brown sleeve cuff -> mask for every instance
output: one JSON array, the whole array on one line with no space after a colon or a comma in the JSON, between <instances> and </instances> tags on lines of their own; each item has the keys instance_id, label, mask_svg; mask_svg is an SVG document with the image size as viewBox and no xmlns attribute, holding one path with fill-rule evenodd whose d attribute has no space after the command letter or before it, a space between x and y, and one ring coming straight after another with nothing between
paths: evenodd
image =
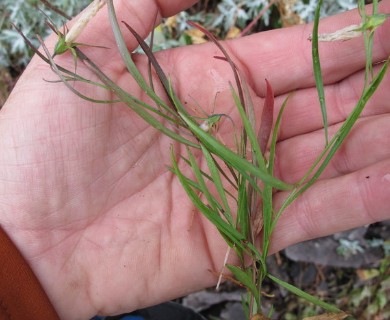
<instances>
[{"instance_id":1,"label":"brown sleeve cuff","mask_svg":"<svg viewBox=\"0 0 390 320\"><path fill-rule=\"evenodd\" d=\"M58 320L59 318L54 308L38 280L33 272L18 250L4 231L0 225L0 320L16 320L21 319L38 320Z\"/></svg>"}]
</instances>

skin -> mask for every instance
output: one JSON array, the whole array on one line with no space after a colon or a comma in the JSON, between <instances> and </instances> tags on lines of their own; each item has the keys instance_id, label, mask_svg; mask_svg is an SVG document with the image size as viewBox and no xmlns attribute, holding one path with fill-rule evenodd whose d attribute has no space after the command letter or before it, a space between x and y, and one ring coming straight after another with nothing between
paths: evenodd
<instances>
[{"instance_id":1,"label":"skin","mask_svg":"<svg viewBox=\"0 0 390 320\"><path fill-rule=\"evenodd\" d=\"M170 140L152 129L123 105L97 105L86 102L73 95L62 85L42 81L55 78L48 66L35 57L20 79L0 114L0 223L30 264L62 319L86 319L96 314L115 314L162 302L215 284L217 280L208 270L220 270L227 247L213 227L195 211L176 179L168 172ZM390 211L390 96L388 75L369 104L360 121L319 181L285 212L273 236L271 251L275 252L295 243L382 220L388 219ZM295 91L286 110L277 149L277 176L288 182L295 182L304 174L324 144L321 115L311 70L310 43L306 40L311 31L311 25L263 33L225 43L247 80L255 106L262 106L265 93L265 77L272 85L276 95L275 106L279 107L287 93ZM157 56L183 100L193 97L203 106L212 106L216 91L220 91L219 104L223 109L216 112L234 115L227 79L232 79L227 63L212 58L218 51L213 45L207 44L162 52ZM320 45L331 135L338 128L354 105L363 82L364 54L361 38L345 42ZM118 56L108 22L106 10L101 10L80 38L80 42L97 43L110 48L110 60L105 49L86 48L85 52L118 83L141 99L146 99L132 82ZM142 35L147 35L156 17L169 16L194 4L192 0L137 0L116 2L119 20L126 20ZM360 21L356 11L330 18L321 23L319 32L330 32ZM377 32L374 60L379 63L390 54L389 22ZM103 99L111 99L110 94L76 83L86 94ZM72 67L71 54L67 53L56 58L58 63ZM147 75L147 62L143 56L135 56L137 63L142 71ZM390 12L390 1L381 1L380 12ZM286 193L276 193L275 207L279 207ZM52 52L58 36L53 36L46 42ZM134 39L128 34L128 48L136 47ZM84 66L79 66L79 73L88 74ZM226 134L221 127L220 135Z\"/></svg>"}]
</instances>

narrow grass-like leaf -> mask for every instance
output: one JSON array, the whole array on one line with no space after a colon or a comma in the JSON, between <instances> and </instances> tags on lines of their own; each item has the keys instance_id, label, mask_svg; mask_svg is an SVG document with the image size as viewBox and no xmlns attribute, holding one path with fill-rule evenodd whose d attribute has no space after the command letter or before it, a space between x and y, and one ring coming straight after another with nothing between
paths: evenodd
<instances>
[{"instance_id":1,"label":"narrow grass-like leaf","mask_svg":"<svg viewBox=\"0 0 390 320\"><path fill-rule=\"evenodd\" d=\"M274 104L274 93L272 87L266 78L265 80L266 84L266 96L264 102L260 126L257 137L258 143L260 147L261 152L264 156L272 131L273 122Z\"/></svg>"},{"instance_id":2,"label":"narrow grass-like leaf","mask_svg":"<svg viewBox=\"0 0 390 320\"><path fill-rule=\"evenodd\" d=\"M209 151L202 145L201 144L201 149L203 153L203 155L207 163L213 182L214 186L215 186L222 203L221 202L223 209L223 214L227 220L231 225L234 225L233 218L231 212L224 189L220 175L216 165Z\"/></svg>"},{"instance_id":3,"label":"narrow grass-like leaf","mask_svg":"<svg viewBox=\"0 0 390 320\"><path fill-rule=\"evenodd\" d=\"M148 65L148 72L149 84L153 91L155 91L152 72L152 64L149 58ZM154 43L155 27L153 27L150 36L150 43L149 47L152 54L153 54ZM155 21L154 25L157 25L158 13L158 11L157 10L155 16L154 21Z\"/></svg>"},{"instance_id":4,"label":"narrow grass-like leaf","mask_svg":"<svg viewBox=\"0 0 390 320\"><path fill-rule=\"evenodd\" d=\"M139 44L146 55L148 56L149 62L154 68L167 95L170 99L172 99L176 96L171 93L173 93L170 89L170 84L167 77L166 77L165 73L160 65L157 60L151 49L142 38L130 25L123 21L122 21L135 38ZM174 103L174 101L171 101L173 106L178 106L180 108L181 104ZM167 111L176 113L170 108L169 107Z\"/></svg>"},{"instance_id":5,"label":"narrow grass-like leaf","mask_svg":"<svg viewBox=\"0 0 390 320\"><path fill-rule=\"evenodd\" d=\"M171 81L167 80L169 81L169 93L170 99L173 103L176 111L180 114L184 115L189 118L191 118L191 122L194 123L196 122L192 121L192 117L187 111L184 107L180 100L175 93L173 89L173 87ZM184 120L183 124L188 127L187 123ZM181 118L183 117L181 116L180 116Z\"/></svg>"},{"instance_id":6,"label":"narrow grass-like leaf","mask_svg":"<svg viewBox=\"0 0 390 320\"><path fill-rule=\"evenodd\" d=\"M373 0L372 3L373 15L377 14L379 9L379 7L378 0Z\"/></svg>"},{"instance_id":7,"label":"narrow grass-like leaf","mask_svg":"<svg viewBox=\"0 0 390 320\"><path fill-rule=\"evenodd\" d=\"M202 170L201 171L202 176L206 178L207 179L212 182L212 177L208 174ZM225 188L225 193L228 195L237 202L237 200L235 196ZM181 156L181 160L182 158L187 164L191 166L191 162L186 158L183 156ZM238 190L238 187L234 185L231 186L236 190ZM215 160L214 158L214 162L216 162Z\"/></svg>"},{"instance_id":8,"label":"narrow grass-like leaf","mask_svg":"<svg viewBox=\"0 0 390 320\"><path fill-rule=\"evenodd\" d=\"M199 167L195 158L189 149L190 148L187 148L187 152L188 154L191 167L199 184L200 190L204 196L205 196L208 203L212 209L216 212L224 212L223 208L216 199L210 192L205 182L200 168ZM212 177L210 177L212 182L214 183L214 181ZM233 226L233 221L227 221L230 222ZM226 191L224 190L221 192L223 193Z\"/></svg>"},{"instance_id":9,"label":"narrow grass-like leaf","mask_svg":"<svg viewBox=\"0 0 390 320\"><path fill-rule=\"evenodd\" d=\"M183 114L179 114L187 124L191 130L204 145L209 151L215 154L242 174L253 186L260 194L261 192L257 185L253 183L253 179L251 179L250 174L258 178L264 182L264 183L268 183L277 189L282 190L291 190L294 186L286 183L278 179L273 177L266 172L261 170L226 147L213 137L198 127L190 118Z\"/></svg>"},{"instance_id":10,"label":"narrow grass-like leaf","mask_svg":"<svg viewBox=\"0 0 390 320\"><path fill-rule=\"evenodd\" d=\"M189 178L184 176L184 178L190 186L198 191L203 193L204 189L205 190L204 186L200 186L200 185L198 182L194 181ZM227 190L225 189L226 194L230 196L235 202L237 202L237 198L231 193ZM211 177L201 170L200 171L202 176L205 177L211 181ZM218 210L222 210L222 208L216 199L214 198L218 208L217 207ZM168 166L167 169L174 174L175 174L175 172L173 168ZM190 164L189 160L184 158L185 157L180 157L185 161L190 165ZM210 193L208 189L206 188L208 191Z\"/></svg>"},{"instance_id":11,"label":"narrow grass-like leaf","mask_svg":"<svg viewBox=\"0 0 390 320\"><path fill-rule=\"evenodd\" d=\"M50 65L52 69L57 75L65 85L68 89L76 95L84 100L95 103L100 103L105 104L110 103L113 101L111 100L100 100L89 97L83 94L79 91L77 90L71 85L68 82L62 74L53 60L48 50L43 41L39 35L37 35L37 37L48 58Z\"/></svg>"},{"instance_id":12,"label":"narrow grass-like leaf","mask_svg":"<svg viewBox=\"0 0 390 320\"><path fill-rule=\"evenodd\" d=\"M96 87L99 87L106 90L110 90L110 88L105 85L101 83L97 82L87 79L83 78L79 76L77 77L65 75L63 75L63 77L66 81L71 82L81 82L92 85ZM45 79L43 80L49 83L61 83L64 81L60 80L49 80ZM119 100L111 100L114 102L119 102ZM60 70L58 67L58 64L57 67Z\"/></svg>"},{"instance_id":13,"label":"narrow grass-like leaf","mask_svg":"<svg viewBox=\"0 0 390 320\"><path fill-rule=\"evenodd\" d=\"M263 255L265 258L268 254L268 251L270 243L270 239L272 234L273 228L274 211L273 206L273 189L269 185L265 185L263 192L262 212L263 214ZM273 131L271 140L270 151L268 162L268 170L269 174L274 175L274 169L276 149L277 139L281 122L282 116L290 96L289 94L284 101L278 114Z\"/></svg>"},{"instance_id":14,"label":"narrow grass-like leaf","mask_svg":"<svg viewBox=\"0 0 390 320\"><path fill-rule=\"evenodd\" d=\"M274 216L273 203L273 191L272 186L266 185L263 191L262 210L263 226L262 230L263 234L263 244L262 253L264 258L266 258L268 254L269 244L270 246L270 240L272 232L272 225Z\"/></svg>"},{"instance_id":15,"label":"narrow grass-like leaf","mask_svg":"<svg viewBox=\"0 0 390 320\"><path fill-rule=\"evenodd\" d=\"M171 149L171 156L172 166L175 173L191 201L198 209L218 230L225 238L229 239L230 243L240 248L245 251L249 251L243 244L245 240L242 234L238 232L235 228L225 221L222 218L219 213L214 211L209 207L204 204L200 198L187 182L183 174L179 168L174 155L173 149Z\"/></svg>"},{"instance_id":16,"label":"narrow grass-like leaf","mask_svg":"<svg viewBox=\"0 0 390 320\"><path fill-rule=\"evenodd\" d=\"M245 317L245 319L250 319L250 313L249 308L251 297L251 295L249 291L248 290L246 294L241 296L241 302L243 309Z\"/></svg>"},{"instance_id":17,"label":"narrow grass-like leaf","mask_svg":"<svg viewBox=\"0 0 390 320\"><path fill-rule=\"evenodd\" d=\"M363 93L352 113L348 117L335 136L333 140L334 142L328 154L316 173L313 176L310 181L315 180L320 175L327 165L335 153L339 148L351 130L361 114L368 101L376 91L383 79L387 71L390 61L388 57L388 60L384 64L379 72L370 85Z\"/></svg>"},{"instance_id":18,"label":"narrow grass-like leaf","mask_svg":"<svg viewBox=\"0 0 390 320\"><path fill-rule=\"evenodd\" d=\"M257 138L253 127L252 127L250 122L242 105L235 92L233 87L230 85L231 92L235 103L239 112L241 119L252 148L254 154L256 159L256 163L259 167L260 170L265 171L266 171L266 167L264 158L259 146Z\"/></svg>"},{"instance_id":19,"label":"narrow grass-like leaf","mask_svg":"<svg viewBox=\"0 0 390 320\"><path fill-rule=\"evenodd\" d=\"M241 83L243 90L245 102L245 111L249 120L251 128L256 128L256 118L254 108L253 101L250 94L249 87L246 82L244 78L243 80L242 78ZM239 150L242 157L243 156L244 157L246 153L246 145L247 141L242 141L241 144L242 144L241 148L237 146L237 150ZM255 157L253 157L253 161L256 161ZM244 137L242 138L246 139L246 133ZM245 133L245 127L243 130L244 130Z\"/></svg>"},{"instance_id":20,"label":"narrow grass-like leaf","mask_svg":"<svg viewBox=\"0 0 390 320\"><path fill-rule=\"evenodd\" d=\"M321 300L311 295L292 285L275 277L270 274L267 274L267 277L279 285L283 287L289 291L302 298L324 309L331 312L341 312L341 310L336 307Z\"/></svg>"},{"instance_id":21,"label":"narrow grass-like leaf","mask_svg":"<svg viewBox=\"0 0 390 320\"><path fill-rule=\"evenodd\" d=\"M292 94L289 94L283 102L278 114L272 134L269 157L268 162L268 171L272 176L274 172L274 168L276 151L277 140L280 128L282 117L286 106L288 101Z\"/></svg>"},{"instance_id":22,"label":"narrow grass-like leaf","mask_svg":"<svg viewBox=\"0 0 390 320\"><path fill-rule=\"evenodd\" d=\"M196 183L192 181L194 183L188 183L189 179L185 177L178 167L173 151L171 149L171 156L173 165L171 170L178 178L187 194L192 202L198 209L217 229L230 247L236 250L238 253L245 252L251 256L260 263L261 269L266 273L266 266L265 261L255 246L251 243L246 241L243 235L237 230L220 217L219 213L214 211L203 203L199 196L192 190L191 185Z\"/></svg>"},{"instance_id":23,"label":"narrow grass-like leaf","mask_svg":"<svg viewBox=\"0 0 390 320\"><path fill-rule=\"evenodd\" d=\"M272 229L273 230L282 212L300 195L315 183L345 139L358 119L368 101L376 91L382 81L387 70L390 60L390 56L384 64L369 86L363 93L354 109L328 145L326 149L322 152L313 165L307 172L302 180L297 184L297 188L289 195L279 210L275 218ZM318 168L310 179L305 181L317 166ZM317 165L321 162L321 164Z\"/></svg>"},{"instance_id":24,"label":"narrow grass-like leaf","mask_svg":"<svg viewBox=\"0 0 390 320\"><path fill-rule=\"evenodd\" d=\"M327 112L325 98L324 87L320 61L318 45L318 29L320 17L320 12L322 5L323 0L319 0L315 11L315 15L312 36L312 52L313 68L316 84L319 100L322 114L325 136L325 145L329 144L328 143L328 127Z\"/></svg>"},{"instance_id":25,"label":"narrow grass-like leaf","mask_svg":"<svg viewBox=\"0 0 390 320\"><path fill-rule=\"evenodd\" d=\"M145 103L131 96L117 85L102 72L86 55L76 48L79 57L99 78L104 84L110 87L113 92L128 106L149 124L169 137L179 142L192 147L199 148L199 145L191 141L184 138L180 135L165 126L160 120L150 115L148 111L145 110Z\"/></svg>"},{"instance_id":26,"label":"narrow grass-like leaf","mask_svg":"<svg viewBox=\"0 0 390 320\"><path fill-rule=\"evenodd\" d=\"M241 194L242 200L239 202L238 217L239 224L243 230L247 230L245 235L250 241L254 242L256 236L260 231L262 227L262 212L259 210L260 196L256 191L255 193L252 185L248 183L242 177L240 185L243 190L238 194ZM251 128L256 128L256 118L252 99L250 94L249 87L244 79L242 78L241 83L243 89L246 106L245 112L246 112ZM242 136L242 138L237 148L239 154L243 157L247 157L247 134L244 126ZM250 157L254 165L257 166L257 158L253 154L253 149ZM250 178L252 178L256 181L252 174ZM242 198L246 197L246 199Z\"/></svg>"},{"instance_id":27,"label":"narrow grass-like leaf","mask_svg":"<svg viewBox=\"0 0 390 320\"><path fill-rule=\"evenodd\" d=\"M373 66L373 56L374 36L375 30L385 22L390 15L388 14L378 14L378 0L374 0L372 3L372 15L367 15L364 0L359 0L359 11L362 18L362 23L361 30L363 33L365 48L366 58L365 79L365 83L364 88L366 88L372 79L374 75Z\"/></svg>"},{"instance_id":28,"label":"narrow grass-like leaf","mask_svg":"<svg viewBox=\"0 0 390 320\"><path fill-rule=\"evenodd\" d=\"M362 26L363 30L364 43L365 47L366 58L365 79L365 83L364 88L366 88L368 84L373 77L372 59L373 39L373 33L366 29L367 22L368 18L366 14L365 4L363 0L358 0L362 3L360 7L360 11L363 22ZM375 7L373 7L373 10L375 10Z\"/></svg>"},{"instance_id":29,"label":"narrow grass-like leaf","mask_svg":"<svg viewBox=\"0 0 390 320\"><path fill-rule=\"evenodd\" d=\"M248 87L244 79L239 76L238 68L230 57L227 52L214 36L211 33L210 36L213 41L220 49L223 53L225 57L214 56L214 58L225 61L229 63L233 71L241 105L245 112L248 113L249 118L252 128L255 128L255 120L253 108L253 103L249 93ZM236 149L238 154L242 157L247 157L247 143L248 137L245 128L242 128L241 137L240 142L235 135ZM256 156L252 160L255 166L256 164ZM249 108L249 110L246 109Z\"/></svg>"},{"instance_id":30,"label":"narrow grass-like leaf","mask_svg":"<svg viewBox=\"0 0 390 320\"><path fill-rule=\"evenodd\" d=\"M250 240L249 236L251 231L250 218L247 189L247 184L246 179L242 178L239 184L238 195L237 218L237 224L239 228L239 229L246 239Z\"/></svg>"},{"instance_id":31,"label":"narrow grass-like leaf","mask_svg":"<svg viewBox=\"0 0 390 320\"><path fill-rule=\"evenodd\" d=\"M227 165L227 168L230 173L232 177L231 179L228 174L222 169L220 165L216 160L213 155L211 155L218 170L226 180L233 188L237 190L238 189L237 185L238 181L238 179L237 175L234 170L231 166ZM232 179L233 177L234 181Z\"/></svg>"},{"instance_id":32,"label":"narrow grass-like leaf","mask_svg":"<svg viewBox=\"0 0 390 320\"><path fill-rule=\"evenodd\" d=\"M117 45L118 49L125 64L128 70L142 90L157 104L164 107L164 109L169 109L169 107L154 91L147 83L135 64L127 47L126 43L124 39L118 23L113 2L113 0L107 0L107 4L109 13L109 17L111 25Z\"/></svg>"},{"instance_id":33,"label":"narrow grass-like leaf","mask_svg":"<svg viewBox=\"0 0 390 320\"><path fill-rule=\"evenodd\" d=\"M260 293L257 288L256 284L254 283L253 282L251 275L250 275L240 268L233 265L226 265L226 266L232 273L236 279L240 282L251 292L255 299L257 306L260 306Z\"/></svg>"},{"instance_id":34,"label":"narrow grass-like leaf","mask_svg":"<svg viewBox=\"0 0 390 320\"><path fill-rule=\"evenodd\" d=\"M36 54L45 62L50 65L51 64L49 59L38 50L32 43L23 33L20 28L19 28L14 24L11 21L11 24L22 38L29 48ZM77 79L85 79L71 71L60 66L56 64L56 67L63 73L76 78Z\"/></svg>"},{"instance_id":35,"label":"narrow grass-like leaf","mask_svg":"<svg viewBox=\"0 0 390 320\"><path fill-rule=\"evenodd\" d=\"M167 128L158 120L149 115L142 107L151 110L156 113L159 111L149 106L145 103L129 95L108 78L92 61L77 48L75 48L78 57L91 68L94 72L102 81L106 87L110 87L112 91L116 92L120 97L122 101L132 108L135 112L156 129L161 131L173 139L177 141L196 148L200 148L197 144L190 141L177 134L177 133ZM61 75L60 71L75 77L81 80L85 79L76 74L55 64L51 57L50 53L44 45L42 39L40 39L42 46L45 50L47 57L40 53L24 35L16 26L14 26L26 42L31 48L36 53L46 62L51 65L53 69L67 87L74 93L81 98L88 101L96 103L112 103L112 100L99 100L88 97L79 92L67 83L67 79ZM158 114L161 116L166 118L167 116L163 114Z\"/></svg>"},{"instance_id":36,"label":"narrow grass-like leaf","mask_svg":"<svg viewBox=\"0 0 390 320\"><path fill-rule=\"evenodd\" d=\"M112 103L119 102L116 100L98 100L84 95L80 92L75 89L71 86L66 83L71 77L73 81L79 81L92 84L103 88L109 90L106 86L100 83L93 82L84 78L77 74L56 64L53 60L49 52L42 39L38 35L38 40L41 44L44 51L47 56L43 55L32 43L23 33L17 26L12 23L11 24L21 36L29 48L36 54L45 62L50 65L52 69L60 78L59 82L63 82L71 91L81 98L91 102L98 103ZM48 80L44 80L48 82L53 82ZM66 73L69 76L65 76Z\"/></svg>"},{"instance_id":37,"label":"narrow grass-like leaf","mask_svg":"<svg viewBox=\"0 0 390 320\"><path fill-rule=\"evenodd\" d=\"M188 185L200 192L202 192L203 189L202 188L199 184L198 182L194 181L189 178L185 176L183 176L186 181ZM176 174L175 170L172 167L168 166L167 167L167 168L171 173Z\"/></svg>"},{"instance_id":38,"label":"narrow grass-like leaf","mask_svg":"<svg viewBox=\"0 0 390 320\"><path fill-rule=\"evenodd\" d=\"M368 101L374 93L382 81L385 74L388 68L389 61L388 59L381 69L378 74L373 80L369 87L364 91L355 108L338 131L333 140L334 142L331 147L326 157L323 162L320 166L317 171L309 181L303 188L305 190L313 184L318 178L320 174L324 171L328 164L347 136L348 135L361 114L364 108Z\"/></svg>"}]
</instances>

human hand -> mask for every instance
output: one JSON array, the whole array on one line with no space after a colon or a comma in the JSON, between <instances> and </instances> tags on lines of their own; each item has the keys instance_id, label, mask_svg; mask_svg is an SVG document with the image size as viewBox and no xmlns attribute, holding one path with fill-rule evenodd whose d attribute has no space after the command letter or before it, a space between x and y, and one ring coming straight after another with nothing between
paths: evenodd
<instances>
[{"instance_id":1,"label":"human hand","mask_svg":"<svg viewBox=\"0 0 390 320\"><path fill-rule=\"evenodd\" d=\"M63 86L42 81L54 78L49 66L34 57L0 114L0 167L0 223L26 258L43 285L62 319L86 319L95 314L115 314L158 303L214 284L216 279L208 270L220 270L227 246L212 226L197 213L178 182L165 167L170 163L168 151L172 141L152 129L123 105L96 105L81 100ZM272 246L274 252L294 243L389 218L390 209L390 167L389 128L385 125L389 118L389 75L369 103L361 120L319 181L285 211L274 234ZM256 35L225 43L250 85L255 106L261 106L264 95L264 78L268 79L276 93L276 106L280 106L287 93L295 91L285 111L278 147L277 175L283 180L294 183L303 175L323 147L322 121L312 74L309 37L311 26L300 26ZM227 81L232 75L226 63L211 58L219 51L211 44L163 51L156 56L172 80L184 101L192 97L211 112L215 95L218 90L216 113L227 113L234 110ZM343 43L321 44L321 54L329 112L330 131L334 132L354 105L363 82L364 50L361 38ZM115 80L140 98L144 98L126 71L117 53L106 13L102 11L88 27L80 42L103 45L113 49L86 48L82 50ZM144 36L151 30L157 8L163 16L172 15L195 1L161 1L157 7L153 1L117 2L118 20L125 20ZM321 23L320 30L334 30L360 20L356 12L328 19ZM384 27L379 30L374 59L378 62L388 57L390 49ZM91 88L88 95L104 99L114 98ZM71 56L57 56L59 63L73 67ZM146 60L144 56L136 56L137 65L146 73ZM389 12L390 1L382 1L381 12ZM276 207L280 204L286 192L276 194ZM51 37L46 43L52 51L56 38ZM137 43L128 35L128 46L133 49ZM79 63L78 71L84 74L83 66Z\"/></svg>"}]
</instances>

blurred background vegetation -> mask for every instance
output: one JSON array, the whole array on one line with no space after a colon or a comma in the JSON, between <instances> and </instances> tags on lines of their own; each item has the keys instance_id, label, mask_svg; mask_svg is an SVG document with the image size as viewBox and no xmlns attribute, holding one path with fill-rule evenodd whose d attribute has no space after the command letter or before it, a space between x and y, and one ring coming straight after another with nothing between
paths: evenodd
<instances>
[{"instance_id":1,"label":"blurred background vegetation","mask_svg":"<svg viewBox=\"0 0 390 320\"><path fill-rule=\"evenodd\" d=\"M384 222L295 246L269 258L275 273L279 273L279 277L297 285L336 304L342 309L355 315L355 319L390 319L390 310L388 304L390 289L389 267L390 251L390 232L389 223ZM154 49L159 50L206 41L202 34L188 26L187 21L192 20L201 24L222 39L239 37L248 34L310 22L313 18L316 0L201 0L195 6L170 18L164 20L155 33ZM0 107L2 106L13 86L31 58L31 52L17 32L11 27L11 22L19 26L24 33L38 46L35 33L45 37L51 32L45 23L46 16L53 20L60 29L66 20L38 0L1 0L0 7ZM270 284L266 291L271 295L269 302L274 308L276 318L291 320L298 319L316 314L318 310ZM218 294L218 298L212 299L208 290L202 305L203 309L197 309L210 319L240 320L233 308L235 299L231 298L238 289L225 284L225 295ZM49 0L50 4L72 17L91 2L90 0ZM356 0L324 0L322 16L333 15L356 7ZM190 303L191 297L181 300L197 310L196 305Z\"/></svg>"}]
</instances>

